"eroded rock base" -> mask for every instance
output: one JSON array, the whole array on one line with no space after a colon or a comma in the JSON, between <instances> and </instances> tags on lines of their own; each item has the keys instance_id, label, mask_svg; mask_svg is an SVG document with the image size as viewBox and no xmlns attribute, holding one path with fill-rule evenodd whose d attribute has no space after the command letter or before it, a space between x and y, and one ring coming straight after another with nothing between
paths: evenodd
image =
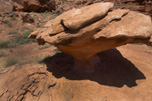
<instances>
[{"instance_id":1,"label":"eroded rock base","mask_svg":"<svg viewBox=\"0 0 152 101\"><path fill-rule=\"evenodd\" d=\"M100 62L100 58L96 55L93 56L87 59L81 59L83 60L77 59L75 59L75 61L73 69L78 72L81 73L79 72L84 73L93 73L95 68Z\"/></svg>"}]
</instances>

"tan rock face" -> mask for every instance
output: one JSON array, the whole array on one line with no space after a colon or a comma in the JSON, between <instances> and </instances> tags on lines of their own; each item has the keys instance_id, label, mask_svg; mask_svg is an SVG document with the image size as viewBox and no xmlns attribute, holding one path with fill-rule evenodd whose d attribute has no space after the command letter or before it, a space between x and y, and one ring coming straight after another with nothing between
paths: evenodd
<instances>
[{"instance_id":1,"label":"tan rock face","mask_svg":"<svg viewBox=\"0 0 152 101\"><path fill-rule=\"evenodd\" d=\"M43 12L47 10L51 11L51 10L55 9L55 0L44 0L46 1L42 0L11 0L14 2L15 8L17 11L25 11L29 12L33 11L38 12Z\"/></svg>"},{"instance_id":2,"label":"tan rock face","mask_svg":"<svg viewBox=\"0 0 152 101\"><path fill-rule=\"evenodd\" d=\"M39 44L43 44L47 42L48 43L54 45L64 52L71 55L75 58L76 62L76 67L83 68L87 68L91 71L96 62L94 61L99 61L99 59L97 58L93 58L96 53L117 47L129 43L142 43L149 44L152 33L152 24L151 19L150 17L140 13L131 11L124 9L120 9L112 10L113 4L114 3L107 2L105 3L98 3L78 9L73 9L69 11L62 14L55 19L48 22L44 28L39 29L31 34L29 38L34 38L38 40Z\"/></svg>"}]
</instances>

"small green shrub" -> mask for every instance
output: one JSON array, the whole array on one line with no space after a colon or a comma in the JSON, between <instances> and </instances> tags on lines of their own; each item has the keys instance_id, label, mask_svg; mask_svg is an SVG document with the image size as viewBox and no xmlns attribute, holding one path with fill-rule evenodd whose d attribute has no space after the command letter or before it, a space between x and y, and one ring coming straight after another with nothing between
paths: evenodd
<instances>
[{"instance_id":1,"label":"small green shrub","mask_svg":"<svg viewBox=\"0 0 152 101\"><path fill-rule=\"evenodd\" d=\"M4 61L2 60L4 59L0 58L0 62ZM1 68L1 67L0 66L0 68Z\"/></svg>"},{"instance_id":2,"label":"small green shrub","mask_svg":"<svg viewBox=\"0 0 152 101\"><path fill-rule=\"evenodd\" d=\"M7 24L9 28L10 27L13 27L13 24L11 23L10 22L7 18L5 21L4 19L4 24Z\"/></svg>"},{"instance_id":3,"label":"small green shrub","mask_svg":"<svg viewBox=\"0 0 152 101\"><path fill-rule=\"evenodd\" d=\"M43 59L43 57L40 57L36 56L35 59L36 63L42 64L41 63L41 62Z\"/></svg>"},{"instance_id":4,"label":"small green shrub","mask_svg":"<svg viewBox=\"0 0 152 101\"><path fill-rule=\"evenodd\" d=\"M57 48L52 51L56 53L60 52L61 51Z\"/></svg>"},{"instance_id":5,"label":"small green shrub","mask_svg":"<svg viewBox=\"0 0 152 101\"><path fill-rule=\"evenodd\" d=\"M14 24L10 23L9 22L8 27L13 27L13 25Z\"/></svg>"},{"instance_id":6,"label":"small green shrub","mask_svg":"<svg viewBox=\"0 0 152 101\"><path fill-rule=\"evenodd\" d=\"M26 27L22 27L21 31L23 32L24 31L29 29Z\"/></svg>"},{"instance_id":7,"label":"small green shrub","mask_svg":"<svg viewBox=\"0 0 152 101\"><path fill-rule=\"evenodd\" d=\"M145 45L142 43L133 43L131 44L138 45Z\"/></svg>"},{"instance_id":8,"label":"small green shrub","mask_svg":"<svg viewBox=\"0 0 152 101\"><path fill-rule=\"evenodd\" d=\"M20 20L23 20L23 18L20 18Z\"/></svg>"},{"instance_id":9,"label":"small green shrub","mask_svg":"<svg viewBox=\"0 0 152 101\"><path fill-rule=\"evenodd\" d=\"M15 40L11 39L7 41L0 40L0 49L9 48L13 48L17 46L18 44L13 41Z\"/></svg>"},{"instance_id":10,"label":"small green shrub","mask_svg":"<svg viewBox=\"0 0 152 101\"><path fill-rule=\"evenodd\" d=\"M0 57L2 57L6 56L5 52L1 51L0 52Z\"/></svg>"},{"instance_id":11,"label":"small green shrub","mask_svg":"<svg viewBox=\"0 0 152 101\"><path fill-rule=\"evenodd\" d=\"M47 45L42 45L38 46L38 50L42 50L50 47L50 46L46 44Z\"/></svg>"},{"instance_id":12,"label":"small green shrub","mask_svg":"<svg viewBox=\"0 0 152 101\"><path fill-rule=\"evenodd\" d=\"M40 13L42 17L46 17L51 15L53 13L49 12L43 12L45 13Z\"/></svg>"},{"instance_id":13,"label":"small green shrub","mask_svg":"<svg viewBox=\"0 0 152 101\"><path fill-rule=\"evenodd\" d=\"M4 19L4 24L9 24L10 22L7 18L5 21Z\"/></svg>"},{"instance_id":14,"label":"small green shrub","mask_svg":"<svg viewBox=\"0 0 152 101\"><path fill-rule=\"evenodd\" d=\"M12 35L18 34L19 33L15 31L11 31L7 34Z\"/></svg>"},{"instance_id":15,"label":"small green shrub","mask_svg":"<svg viewBox=\"0 0 152 101\"><path fill-rule=\"evenodd\" d=\"M16 64L18 63L18 59L14 57L10 57L6 59L4 65L3 65L5 68Z\"/></svg>"},{"instance_id":16,"label":"small green shrub","mask_svg":"<svg viewBox=\"0 0 152 101\"><path fill-rule=\"evenodd\" d=\"M2 33L2 31L4 30L0 29L0 33Z\"/></svg>"},{"instance_id":17,"label":"small green shrub","mask_svg":"<svg viewBox=\"0 0 152 101\"><path fill-rule=\"evenodd\" d=\"M58 15L57 14L53 14L50 18L50 20L51 20L55 19Z\"/></svg>"},{"instance_id":18,"label":"small green shrub","mask_svg":"<svg viewBox=\"0 0 152 101\"><path fill-rule=\"evenodd\" d=\"M30 38L28 36L31 34L32 30L28 30L30 31L27 31L21 35L15 38L13 41L19 45L20 44L27 44L32 42L36 40L32 39L28 39Z\"/></svg>"},{"instance_id":19,"label":"small green shrub","mask_svg":"<svg viewBox=\"0 0 152 101\"><path fill-rule=\"evenodd\" d=\"M12 39L11 39L7 41L8 43L7 47L5 48L14 48L19 45L17 44L19 43L17 43Z\"/></svg>"},{"instance_id":20,"label":"small green shrub","mask_svg":"<svg viewBox=\"0 0 152 101\"><path fill-rule=\"evenodd\" d=\"M36 56L35 59L36 63L40 64L44 64L45 63L44 60L48 60L50 57L51 56L40 57Z\"/></svg>"},{"instance_id":21,"label":"small green shrub","mask_svg":"<svg viewBox=\"0 0 152 101\"><path fill-rule=\"evenodd\" d=\"M38 23L34 26L37 28L41 27L40 26Z\"/></svg>"},{"instance_id":22,"label":"small green shrub","mask_svg":"<svg viewBox=\"0 0 152 101\"><path fill-rule=\"evenodd\" d=\"M13 52L12 48L11 50L10 48L9 52Z\"/></svg>"},{"instance_id":23,"label":"small green shrub","mask_svg":"<svg viewBox=\"0 0 152 101\"><path fill-rule=\"evenodd\" d=\"M6 41L0 40L0 49L5 48L7 48L8 45L8 41Z\"/></svg>"},{"instance_id":24,"label":"small green shrub","mask_svg":"<svg viewBox=\"0 0 152 101\"><path fill-rule=\"evenodd\" d=\"M35 41L37 40L31 39L30 40L28 36L31 34L32 30L30 30L26 32L21 35L16 37L13 39L11 39L7 41L0 40L0 49L5 48L12 48L22 44L27 44Z\"/></svg>"}]
</instances>

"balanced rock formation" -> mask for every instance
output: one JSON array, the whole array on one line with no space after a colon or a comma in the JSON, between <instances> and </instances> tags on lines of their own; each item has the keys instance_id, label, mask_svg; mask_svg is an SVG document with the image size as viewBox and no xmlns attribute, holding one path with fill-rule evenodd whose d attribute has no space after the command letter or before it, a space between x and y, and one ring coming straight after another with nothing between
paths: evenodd
<instances>
[{"instance_id":1,"label":"balanced rock formation","mask_svg":"<svg viewBox=\"0 0 152 101\"><path fill-rule=\"evenodd\" d=\"M14 10L21 11L22 11L33 12L31 11L38 12L42 12L47 11L45 10L51 11L55 9L55 0L12 0L14 3L14 7L15 5Z\"/></svg>"},{"instance_id":2,"label":"balanced rock formation","mask_svg":"<svg viewBox=\"0 0 152 101\"><path fill-rule=\"evenodd\" d=\"M152 26L151 18L150 17L143 14L125 9L117 9L113 10L112 7L113 9L114 4L109 2L104 2L106 3L95 3L95 4L80 8L81 9L75 9L75 8L60 15L56 18L55 19L48 22L44 27L39 29L32 33L29 37L32 38L37 39L39 44L44 45L42 44L48 43L55 46L65 53L71 55L75 58L75 64L74 68L77 69L88 71L93 71L93 67L100 61L96 54L102 51L108 50L129 43L143 43L149 45L151 44Z\"/></svg>"}]
</instances>

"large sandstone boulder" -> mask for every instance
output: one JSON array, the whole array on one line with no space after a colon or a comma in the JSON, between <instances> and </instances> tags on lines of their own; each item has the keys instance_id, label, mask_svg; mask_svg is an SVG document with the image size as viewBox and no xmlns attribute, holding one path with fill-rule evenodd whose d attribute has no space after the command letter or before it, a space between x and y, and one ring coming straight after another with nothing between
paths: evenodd
<instances>
[{"instance_id":1,"label":"large sandstone boulder","mask_svg":"<svg viewBox=\"0 0 152 101\"><path fill-rule=\"evenodd\" d=\"M99 58L96 55L96 53L117 47L129 43L143 43L149 45L151 44L150 40L152 33L152 24L151 19L150 17L143 14L125 9L120 9L112 10L113 6L114 6L113 3L107 2L105 3L98 3L78 9L73 9L62 14L55 19L48 22L44 27L37 30L30 35L30 39L31 38L37 39L39 44L43 44L48 43L57 47L63 52L73 56L75 59L75 64L74 68L78 69L79 68L83 69L87 71L93 71L93 67L99 62Z\"/></svg>"},{"instance_id":2,"label":"large sandstone boulder","mask_svg":"<svg viewBox=\"0 0 152 101\"><path fill-rule=\"evenodd\" d=\"M55 9L55 0L11 0L14 2L15 8L14 9L18 11L23 11L32 12L30 11L38 12L42 12L47 11L45 10L51 11Z\"/></svg>"}]
</instances>

